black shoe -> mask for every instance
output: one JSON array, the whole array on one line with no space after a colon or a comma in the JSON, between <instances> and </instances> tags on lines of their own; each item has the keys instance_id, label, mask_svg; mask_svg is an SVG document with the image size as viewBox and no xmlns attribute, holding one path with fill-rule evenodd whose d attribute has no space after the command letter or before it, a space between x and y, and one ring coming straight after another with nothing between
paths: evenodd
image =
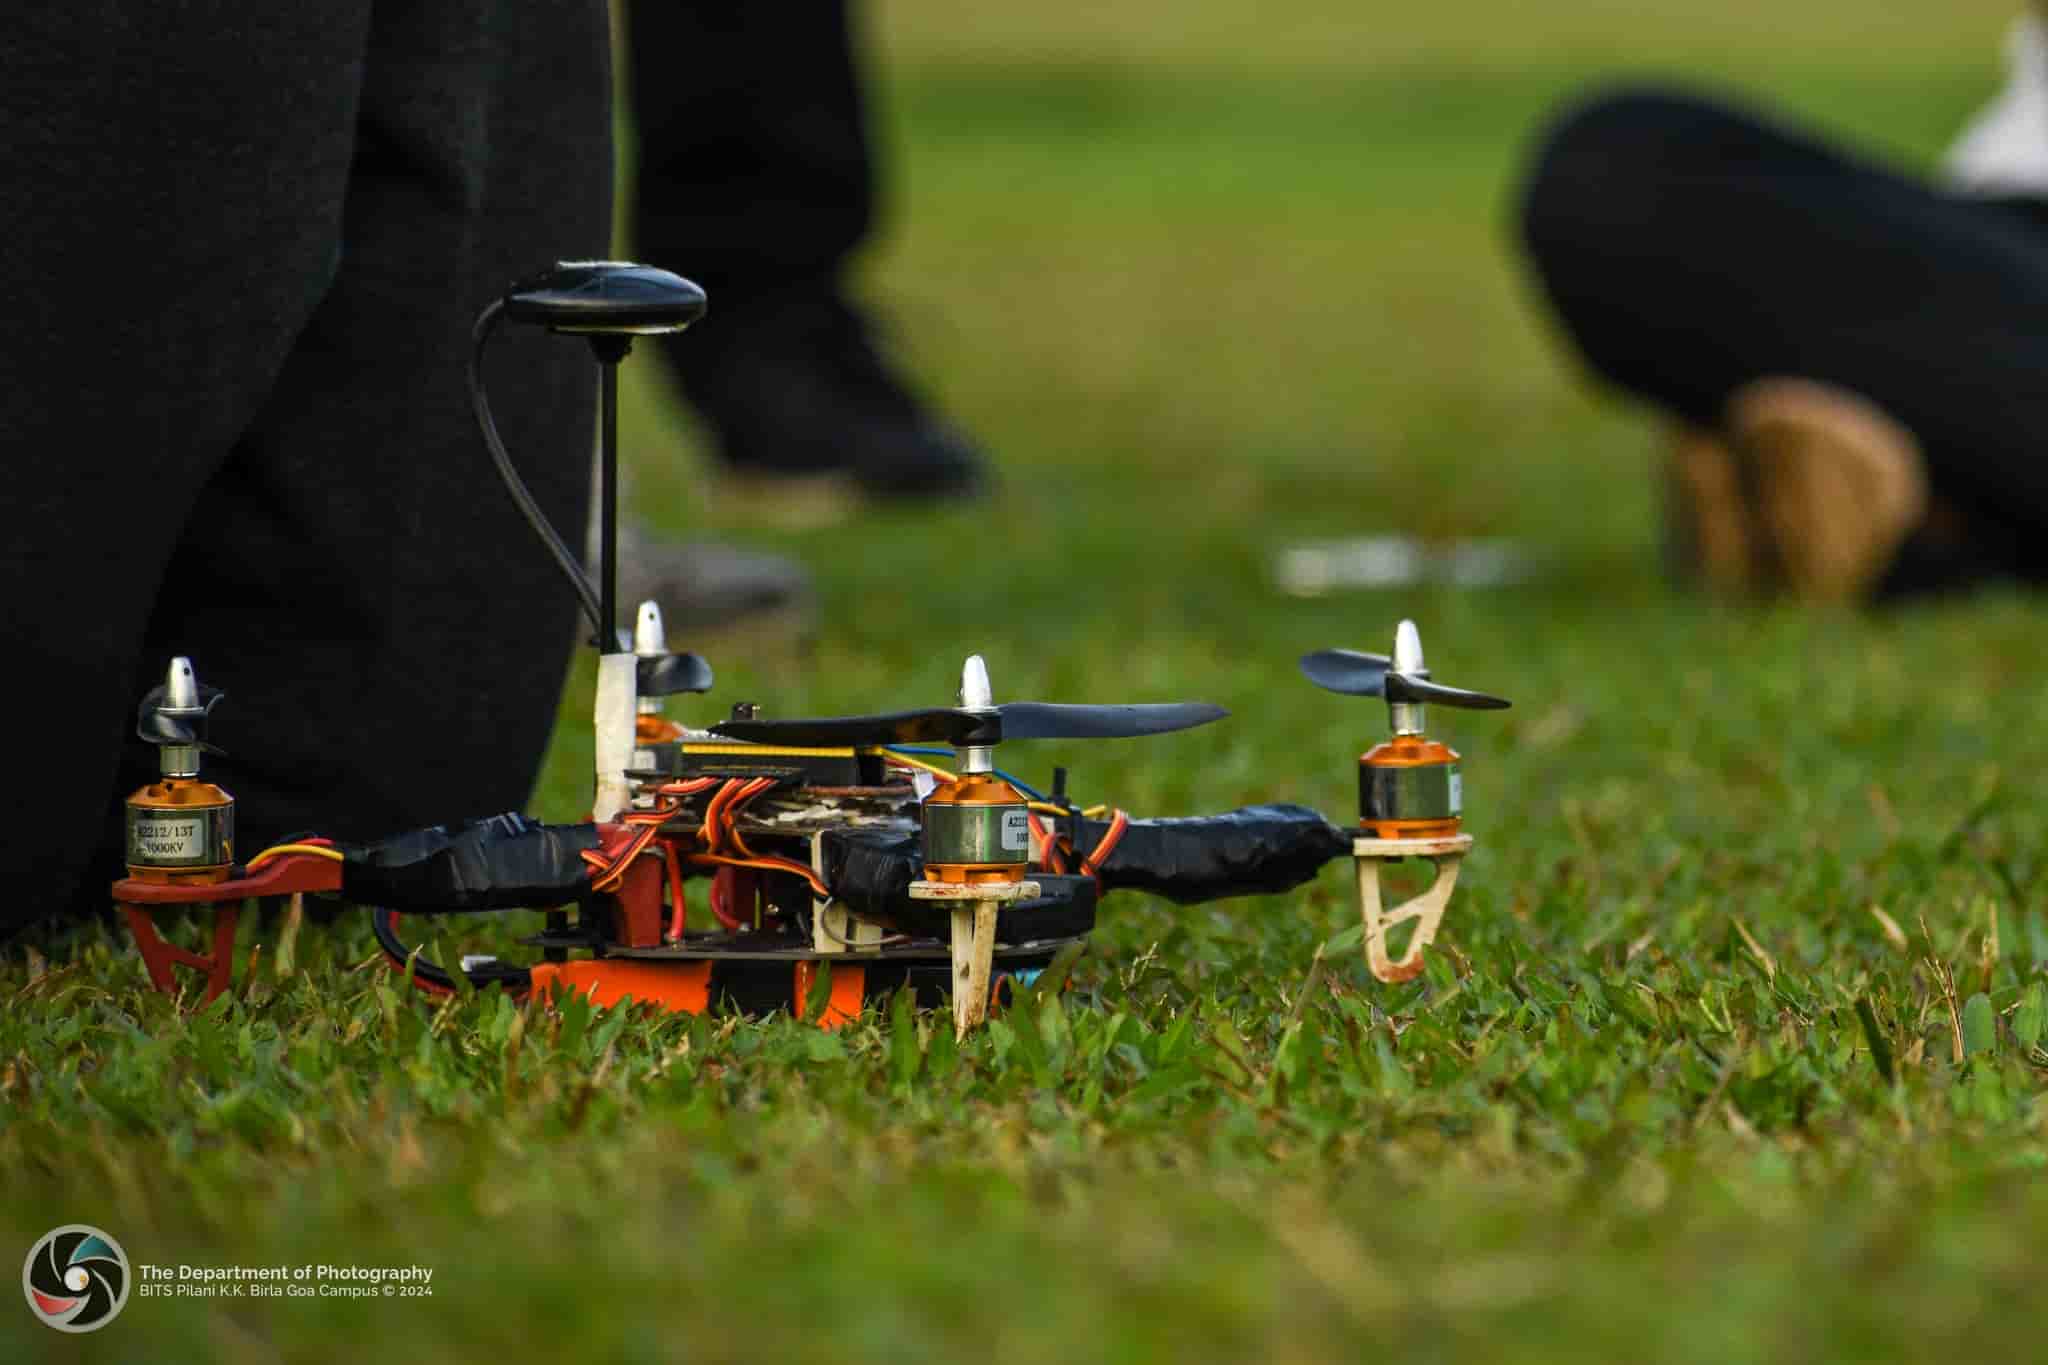
<instances>
[{"instance_id":1,"label":"black shoe","mask_svg":"<svg viewBox=\"0 0 2048 1365\"><path fill-rule=\"evenodd\" d=\"M685 392L716 434L720 460L727 472L747 481L845 476L861 494L874 499L913 501L968 500L987 494L991 481L984 459L965 437L928 411L879 351L867 320L822 285L750 301L724 316L715 309L699 327L674 339L669 352Z\"/></svg>"}]
</instances>

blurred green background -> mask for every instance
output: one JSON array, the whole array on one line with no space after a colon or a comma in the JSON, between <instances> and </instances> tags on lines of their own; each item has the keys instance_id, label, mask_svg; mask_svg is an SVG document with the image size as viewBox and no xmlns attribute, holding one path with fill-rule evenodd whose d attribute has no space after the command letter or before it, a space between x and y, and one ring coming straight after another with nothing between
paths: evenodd
<instances>
[{"instance_id":1,"label":"blurred green background","mask_svg":"<svg viewBox=\"0 0 2048 1365\"><path fill-rule=\"evenodd\" d=\"M1508 245L1519 164L1547 110L1611 78L1673 78L1753 98L1921 169L1996 86L2008 5L1559 0L1552 5L891 0L870 12L878 117L893 172L892 221L861 282L933 393L998 455L1005 487L992 506L789 533L722 520L688 416L631 364L626 441L640 513L666 530L780 548L811 567L826 607L810 651L757 640L717 648L713 710L746 697L785 715L942 702L968 650L986 653L1000 698L1219 700L1234 718L1193 734L1121 746L1020 746L1005 759L1033 780L1068 762L1081 795L1160 815L1298 799L1343 819L1355 801L1352 761L1384 716L1301 683L1293 658L1324 644L1383 649L1401 615L1418 618L1439 678L1515 697L1511 713L1432 718L1466 756L1467 823L1478 839L1428 978L1385 988L1346 952L1304 993L1315 947L1356 920L1347 866L1292 895L1191 909L1120 895L1064 1002L1028 1004L956 1052L942 1020L884 1013L830 1038L788 1022L523 1014L493 994L445 1006L392 992L356 915L306 937L289 976L251 925L258 966L240 997L187 1017L147 992L123 941L102 933L0 966L0 1248L69 1220L102 1224L141 1262L418 1261L438 1269L432 1301L363 1304L137 1301L104 1333L72 1341L0 1311L0 1354L11 1359L979 1359L1852 1360L2038 1356L2048 1011L2041 606L2006 595L1872 616L1715 606L1674 594L1658 576L1655 420L1590 392L1557 349ZM1401 531L1520 540L1541 570L1517 587L1284 598L1267 574L1274 549L1301 538ZM589 676L578 668L535 808L573 819L587 803Z\"/></svg>"}]
</instances>

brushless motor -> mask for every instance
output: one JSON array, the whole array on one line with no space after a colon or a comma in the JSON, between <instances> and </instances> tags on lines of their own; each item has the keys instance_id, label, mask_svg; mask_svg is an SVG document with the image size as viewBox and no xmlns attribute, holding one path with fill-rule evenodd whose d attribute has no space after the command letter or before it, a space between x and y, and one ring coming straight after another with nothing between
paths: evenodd
<instances>
[{"instance_id":1,"label":"brushless motor","mask_svg":"<svg viewBox=\"0 0 2048 1365\"><path fill-rule=\"evenodd\" d=\"M223 695L218 689L200 687L188 657L173 658L164 684L148 692L138 708L138 736L158 748L160 779L131 794L126 803L127 862L130 875L141 880L177 883L206 883L226 880L233 864L234 798L222 788L200 779L201 754L207 749L205 730L210 711Z\"/></svg>"},{"instance_id":2,"label":"brushless motor","mask_svg":"<svg viewBox=\"0 0 2048 1365\"><path fill-rule=\"evenodd\" d=\"M1418 735L1397 736L1368 750L1359 761L1360 825L1383 838L1419 838L1453 834L1459 831L1462 808L1459 754L1446 746Z\"/></svg>"},{"instance_id":3,"label":"brushless motor","mask_svg":"<svg viewBox=\"0 0 2048 1365\"><path fill-rule=\"evenodd\" d=\"M930 793L922 807L925 876L932 881L959 883L1019 882L1028 870L1031 848L1027 799L1019 790L993 772L991 748L970 738L958 747L962 769L958 780ZM991 688L984 660L975 654L962 666L961 708L969 712L994 714Z\"/></svg>"},{"instance_id":4,"label":"brushless motor","mask_svg":"<svg viewBox=\"0 0 2048 1365\"><path fill-rule=\"evenodd\" d=\"M1026 873L1032 847L1026 798L1006 781L989 774L963 774L957 782L933 791L922 806L925 875L932 880L958 882L996 882L1020 880Z\"/></svg>"},{"instance_id":5,"label":"brushless motor","mask_svg":"<svg viewBox=\"0 0 2048 1365\"><path fill-rule=\"evenodd\" d=\"M1392 657L1340 649L1322 650L1302 657L1301 670L1316 685L1341 694L1383 697L1387 701L1391 738L1361 755L1359 762L1360 823L1366 834L1387 839L1443 838L1458 835L1463 807L1458 753L1426 737L1424 730L1425 703L1480 710L1501 709L1510 704L1503 698L1434 683L1424 662L1419 633L1412 620L1399 622Z\"/></svg>"},{"instance_id":6,"label":"brushless motor","mask_svg":"<svg viewBox=\"0 0 2048 1365\"><path fill-rule=\"evenodd\" d=\"M1439 837L1459 833L1462 801L1459 755L1448 747L1424 736L1424 706L1418 701L1389 699L1391 738L1361 755L1359 768L1360 826L1384 839ZM1390 671L1413 678L1428 678L1418 633L1412 622L1403 621L1397 631Z\"/></svg>"}]
</instances>

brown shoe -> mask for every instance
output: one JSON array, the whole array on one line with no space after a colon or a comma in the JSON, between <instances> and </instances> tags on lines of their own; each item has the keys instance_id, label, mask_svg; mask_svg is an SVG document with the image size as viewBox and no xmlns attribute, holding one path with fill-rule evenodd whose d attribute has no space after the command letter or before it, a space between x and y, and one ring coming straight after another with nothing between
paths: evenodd
<instances>
[{"instance_id":1,"label":"brown shoe","mask_svg":"<svg viewBox=\"0 0 2048 1365\"><path fill-rule=\"evenodd\" d=\"M1892 561L1903 540L1928 514L1927 480L1919 446L1912 433L1870 401L1848 391L1811 380L1776 378L1755 381L1731 397L1726 420L1730 441L1747 476L1745 485L1786 590L1805 600L1846 601L1864 597Z\"/></svg>"},{"instance_id":2,"label":"brown shoe","mask_svg":"<svg viewBox=\"0 0 2048 1365\"><path fill-rule=\"evenodd\" d=\"M1681 437L1672 454L1670 476L1674 499L1674 527L1688 544L1704 586L1738 596L1778 590L1806 601L1854 601L1866 597L1892 562L1903 541L1927 516L1929 500L1925 471L1917 441L1908 430L1870 401L1843 389L1803 378L1770 378L1753 382L1730 397L1721 438L1694 431Z\"/></svg>"},{"instance_id":3,"label":"brown shoe","mask_svg":"<svg viewBox=\"0 0 2048 1365\"><path fill-rule=\"evenodd\" d=\"M1733 452L1719 434L1701 428L1682 426L1674 428L1666 466L1666 499L1667 553L1675 578L1723 597L1744 597L1761 590L1762 555Z\"/></svg>"}]
</instances>

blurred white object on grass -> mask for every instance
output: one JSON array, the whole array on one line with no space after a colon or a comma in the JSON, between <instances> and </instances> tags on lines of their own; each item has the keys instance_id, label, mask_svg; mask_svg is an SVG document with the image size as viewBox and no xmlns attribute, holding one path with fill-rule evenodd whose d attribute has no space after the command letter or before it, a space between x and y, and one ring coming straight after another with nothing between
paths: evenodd
<instances>
[{"instance_id":1,"label":"blurred white object on grass","mask_svg":"<svg viewBox=\"0 0 2048 1365\"><path fill-rule=\"evenodd\" d=\"M1273 557L1271 571L1276 585L1290 596L1313 597L1348 589L1379 589L1439 585L1467 588L1498 586L1523 581L1531 575L1531 560L1518 542L1499 538L1435 542L1404 535L1376 535L1364 537L1308 541L1282 547Z\"/></svg>"}]
</instances>

